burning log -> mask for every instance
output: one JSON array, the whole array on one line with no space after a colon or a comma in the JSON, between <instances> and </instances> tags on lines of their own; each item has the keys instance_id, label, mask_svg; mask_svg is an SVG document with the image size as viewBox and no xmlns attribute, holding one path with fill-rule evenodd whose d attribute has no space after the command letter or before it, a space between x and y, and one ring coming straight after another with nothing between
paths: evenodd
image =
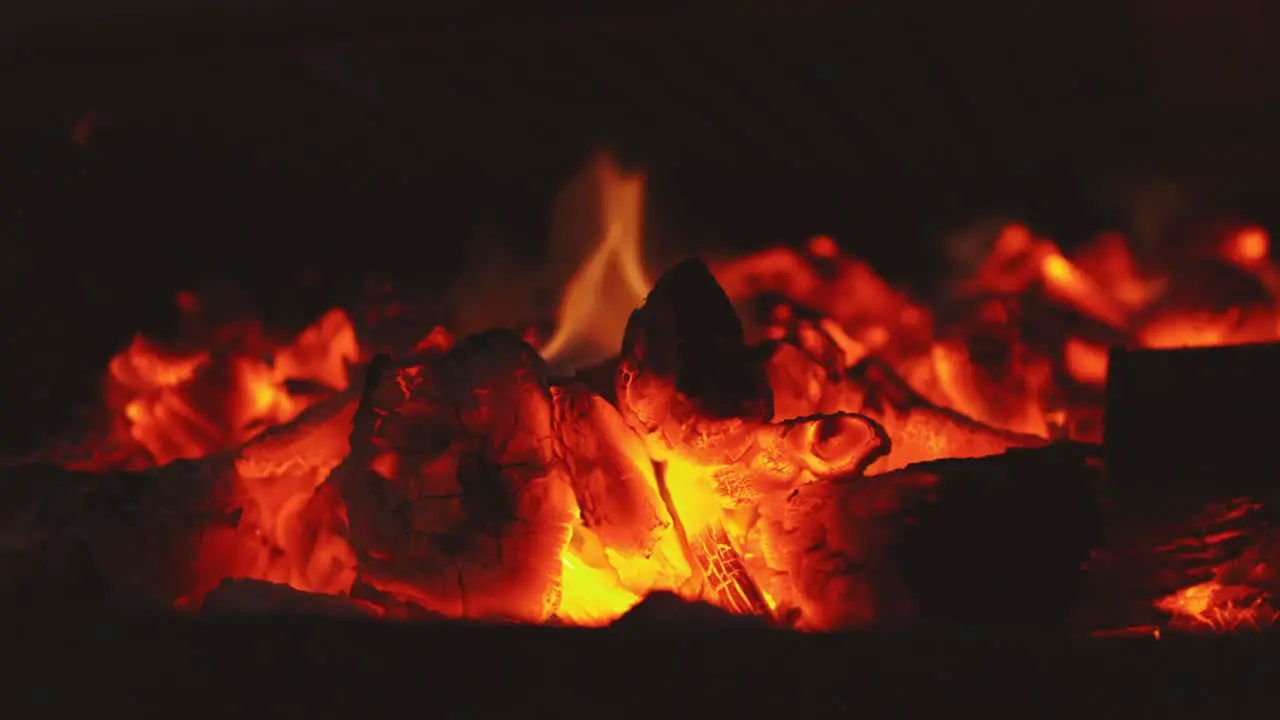
<instances>
[{"instance_id":1,"label":"burning log","mask_svg":"<svg viewBox=\"0 0 1280 720\"><path fill-rule=\"evenodd\" d=\"M868 358L847 371L846 377L852 392L845 395L845 403L850 401L868 415L881 421L896 439L897 453L890 455L877 470L885 472L919 462L948 458L975 458L998 454L1010 449L1041 447L1047 442L1043 437L996 428L978 421L955 410L935 404L918 393L893 369L874 358Z\"/></svg>"},{"instance_id":2,"label":"burning log","mask_svg":"<svg viewBox=\"0 0 1280 720\"><path fill-rule=\"evenodd\" d=\"M736 427L732 421L768 422L773 416L772 392L765 369L754 358L744 339L743 327L729 299L704 264L694 259L676 265L658 280L643 305L632 313L625 332L616 388L619 408L630 425L646 436L659 436L666 447L699 447L693 436L702 436L715 445L741 435L724 433L725 428Z\"/></svg>"},{"instance_id":3,"label":"burning log","mask_svg":"<svg viewBox=\"0 0 1280 720\"><path fill-rule=\"evenodd\" d=\"M604 625L656 589L624 622L716 614L827 630L926 617L996 621L1061 619L1097 522L1098 467L1093 447L1048 445L1097 417L1108 343L1222 342L1275 337L1278 278L1264 230L1245 227L1167 272L1149 273L1115 237L1072 257L1022 225L1004 225L967 280L954 285L941 305L922 306L822 236L800 251L775 249L710 270L694 259L669 269L628 317L650 282L640 254L641 179L603 166L603 218L587 237L598 241L565 288L555 330L537 351L504 331L483 332L454 344L453 327L435 327L394 363L384 355L368 366L364 386L351 387L351 368L375 348L405 348L427 326L360 338L346 313L335 309L285 346L253 324L206 328L204 349L138 340L110 363L106 395L120 452L110 458L101 442L65 465L101 471L162 465L176 458L205 457L144 472L89 475L32 466L13 469L4 502L6 579L33 591L136 596L220 612L309 612L411 617L438 610L445 616ZM1168 612L1228 623L1204 598L1224 596L1266 609L1278 559L1267 504L1273 459L1262 423L1239 424L1242 397L1268 412L1280 397L1268 381L1276 349L1252 348L1229 361L1123 352L1111 357L1108 507L1118 529L1090 561L1089 576L1117 589L1102 600L1121 607L1134 597ZM749 346L732 301L759 304L761 346ZM1187 313L1209 307L1208 329L1186 326ZM563 383L549 381L547 366L579 370ZM188 292L178 303L197 319L200 304ZM1150 493L1159 479L1179 492ZM619 356L582 369L619 347Z\"/></svg>"},{"instance_id":4,"label":"burning log","mask_svg":"<svg viewBox=\"0 0 1280 720\"><path fill-rule=\"evenodd\" d=\"M580 384L553 388L556 438L577 499L583 525L594 532L607 547L626 554L647 557L652 553L661 535L671 527L671 517L658 492L653 466L644 443L626 424L613 406Z\"/></svg>"},{"instance_id":5,"label":"burning log","mask_svg":"<svg viewBox=\"0 0 1280 720\"><path fill-rule=\"evenodd\" d=\"M767 492L786 490L807 470L811 477L859 471L887 450L887 439L878 425L864 417L848 413L800 418L773 424L773 391L763 362L744 342L741 323L723 291L700 261L685 261L660 278L646 302L634 312L628 325L617 378L619 408L627 422L649 441L651 455L662 461L674 456L707 466L735 466L747 476L731 470L716 477L724 496L733 500L754 500ZM748 476L766 484L753 488ZM685 307L699 309L696 313L681 312Z\"/></svg>"},{"instance_id":6,"label":"burning log","mask_svg":"<svg viewBox=\"0 0 1280 720\"><path fill-rule=\"evenodd\" d=\"M238 502L245 510L245 521L252 524L253 534L268 546L254 549L243 546L253 538L240 538L241 548L219 548L220 554L240 560L210 571L196 594L209 589L222 577L249 577L293 584L313 592L346 593L355 580L356 558L331 519L341 511L331 495L314 496L316 489L348 455L353 418L361 401L363 385L357 385L330 397L305 411L291 423L271 428L240 448L235 454Z\"/></svg>"},{"instance_id":7,"label":"burning log","mask_svg":"<svg viewBox=\"0 0 1280 720\"><path fill-rule=\"evenodd\" d=\"M543 363L534 350L510 333L494 331L468 337L447 353L419 364L397 365L384 356L371 365L361 405L355 417L350 454L325 483L315 502L336 493L346 505L347 537L358 554L361 579L375 587L454 617L542 620L554 613L561 572L561 556L569 538L574 517L574 498L568 476L554 449L552 397Z\"/></svg>"},{"instance_id":8,"label":"burning log","mask_svg":"<svg viewBox=\"0 0 1280 720\"><path fill-rule=\"evenodd\" d=\"M798 595L802 623L815 628L846 628L907 622L918 617L989 622L1048 621L1063 620L1074 599L1080 566L1094 545L1097 522L1096 486L1100 478L1093 449L1073 444L1031 449L1014 449L997 456L923 463L890 473L823 480L799 487L782 506L761 517L762 537L771 566L790 576Z\"/></svg>"},{"instance_id":9,"label":"burning log","mask_svg":"<svg viewBox=\"0 0 1280 720\"><path fill-rule=\"evenodd\" d=\"M707 584L702 588L724 606L746 614L767 614L771 611L723 521L723 511L736 505L753 504L766 497L781 496L797 485L842 472L857 474L888 449L888 440L879 426L865 417L846 414L798 419L782 424L770 424L773 414L772 390L764 367L745 342L741 323L727 296L701 261L683 261L661 277L642 306L633 313L627 325L617 377L618 406L630 426L645 439L650 456L664 464L659 483L690 562Z\"/></svg>"},{"instance_id":10,"label":"burning log","mask_svg":"<svg viewBox=\"0 0 1280 720\"><path fill-rule=\"evenodd\" d=\"M646 440L650 456L661 462L685 453L695 464L710 455L740 454L752 439L746 422L765 423L772 415L772 393L762 367L754 363L745 342L742 325L732 305L705 265L695 259L677 264L659 279L642 306L632 313L625 330L616 383L617 404L628 424ZM670 480L686 481L667 477L664 469L660 490L674 520L689 562L711 586L705 587L722 605L744 614L768 615L769 608L713 510L692 524L677 513Z\"/></svg>"},{"instance_id":11,"label":"burning log","mask_svg":"<svg viewBox=\"0 0 1280 720\"><path fill-rule=\"evenodd\" d=\"M935 405L911 387L902 376L876 357L867 357L846 369L825 368L812 353L788 342L777 342L769 346L767 365L779 418L842 412L863 415L882 425L893 442L893 450L871 467L878 472L897 470L912 464L945 458L974 458L998 454L1015 447L1037 447L1045 444L1045 439L988 426L951 409Z\"/></svg>"}]
</instances>

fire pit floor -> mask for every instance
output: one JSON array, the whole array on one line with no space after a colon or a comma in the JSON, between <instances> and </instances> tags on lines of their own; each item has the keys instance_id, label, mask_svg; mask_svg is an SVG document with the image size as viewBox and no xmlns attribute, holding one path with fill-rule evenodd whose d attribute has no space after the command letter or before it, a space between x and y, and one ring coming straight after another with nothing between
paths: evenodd
<instances>
[{"instance_id":1,"label":"fire pit floor","mask_svg":"<svg viewBox=\"0 0 1280 720\"><path fill-rule=\"evenodd\" d=\"M4 667L7 704L25 705L51 717L61 708L160 713L183 717L374 717L414 711L433 717L581 716L594 718L675 716L710 717L937 716L957 710L1013 711L1027 717L1088 717L1085 713L1139 710L1161 717L1234 716L1264 703L1266 662L1280 647L1268 638L1072 641L1028 633L931 630L902 635L811 635L735 628L731 631L645 628L600 630L379 623L322 618L184 618L67 613L49 608L4 613Z\"/></svg>"}]
</instances>

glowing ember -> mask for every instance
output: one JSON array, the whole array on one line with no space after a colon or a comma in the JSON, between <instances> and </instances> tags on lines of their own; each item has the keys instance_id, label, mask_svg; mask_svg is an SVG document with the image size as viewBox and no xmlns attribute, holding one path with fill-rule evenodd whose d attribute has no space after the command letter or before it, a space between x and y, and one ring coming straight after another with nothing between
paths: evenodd
<instances>
[{"instance_id":1,"label":"glowing ember","mask_svg":"<svg viewBox=\"0 0 1280 720\"><path fill-rule=\"evenodd\" d=\"M819 500L852 479L867 483L830 501L853 514L895 510L911 492L879 488L887 473L924 460L984 457L1060 439L1095 441L1109 343L1162 347L1277 339L1274 268L1267 232L1251 226L1205 242L1210 261L1177 265L1178 271L1143 267L1118 233L1105 233L1070 254L1021 224L1005 226L976 270L935 310L897 291L828 236L710 265L681 263L654 286L641 257L643 179L600 159L592 165L602 223L597 243L564 288L555 333L534 353L512 333L488 333L456 341L447 328L423 328L422 339L382 365L373 387L351 387L369 363L349 317L334 309L289 342L275 342L255 323L222 328L203 344L172 344L139 337L109 363L104 392L112 418L109 437L60 462L80 469L144 468L224 453L232 460L240 523L203 538L192 584L177 604L192 607L223 578L265 580L318 594L367 593L452 616L596 625L611 622L653 590L670 590L738 613L765 614L813 630L890 616L885 592L858 606L832 602L833 587L811 577L795 544L817 531L802 525L792 497L816 504L805 511L831 523ZM1153 602L1179 625L1223 631L1268 625L1275 619L1255 574L1194 584ZM1269 293L1255 305L1172 302L1170 289L1211 264ZM611 356L623 350L606 383L552 381L548 366L566 374ZM183 292L177 302L186 313L198 313L201 298Z\"/></svg>"},{"instance_id":2,"label":"glowing ember","mask_svg":"<svg viewBox=\"0 0 1280 720\"><path fill-rule=\"evenodd\" d=\"M1224 586L1213 580L1185 588L1156 602L1156 607L1171 614L1175 623L1195 629L1207 629L1219 632L1226 632L1241 629L1259 629L1275 623L1277 613L1266 605L1266 595L1245 586Z\"/></svg>"}]
</instances>

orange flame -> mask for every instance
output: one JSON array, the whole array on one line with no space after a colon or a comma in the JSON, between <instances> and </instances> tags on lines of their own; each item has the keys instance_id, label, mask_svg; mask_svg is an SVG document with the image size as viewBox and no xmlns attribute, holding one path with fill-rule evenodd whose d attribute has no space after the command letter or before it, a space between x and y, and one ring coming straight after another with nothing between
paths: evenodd
<instances>
[{"instance_id":1,"label":"orange flame","mask_svg":"<svg viewBox=\"0 0 1280 720\"><path fill-rule=\"evenodd\" d=\"M1260 629L1273 623L1277 614L1265 606L1266 596L1251 588L1239 586L1224 586L1215 581L1209 581L1181 589L1173 594L1156 601L1155 607L1172 615L1176 624L1218 632L1229 632L1244 629Z\"/></svg>"},{"instance_id":2,"label":"orange flame","mask_svg":"<svg viewBox=\"0 0 1280 720\"><path fill-rule=\"evenodd\" d=\"M643 175L624 173L606 157L600 157L591 166L596 188L600 221L600 236L594 250L565 286L557 315L557 330L539 350L544 358L553 365L572 359L570 355L576 353L586 362L610 356L620 347L626 320L631 310L642 301L652 285L644 266L642 233L645 179Z\"/></svg>"}]
</instances>

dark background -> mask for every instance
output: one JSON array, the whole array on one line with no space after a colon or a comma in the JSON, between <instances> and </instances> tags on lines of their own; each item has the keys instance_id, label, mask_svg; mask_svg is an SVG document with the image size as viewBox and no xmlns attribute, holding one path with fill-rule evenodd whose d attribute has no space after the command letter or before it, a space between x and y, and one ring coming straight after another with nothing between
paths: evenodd
<instances>
[{"instance_id":1,"label":"dark background","mask_svg":"<svg viewBox=\"0 0 1280 720\"><path fill-rule=\"evenodd\" d=\"M81 611L64 620L49 610L1 618L6 640L0 659L7 683L6 704L15 717L75 716L84 712L133 714L139 717L320 719L417 714L442 718L548 717L579 718L845 718L852 717L937 718L972 713L994 718L1187 717L1265 717L1275 702L1270 672L1276 646L1263 637L1193 640L1069 641L1051 634L979 628L904 634L819 635L734 629L663 627L578 631L550 628L476 628L458 622L445 625L353 622L336 618L204 618L194 621L104 616Z\"/></svg>"},{"instance_id":2,"label":"dark background","mask_svg":"<svg viewBox=\"0 0 1280 720\"><path fill-rule=\"evenodd\" d=\"M922 4L739 0L695 5L650 0L626 12L584 3L471 0L466 3L99 0L24 0L0 6L0 391L5 451L20 452L63 426L72 403L91 397L107 357L136 330L164 330L174 290L208 278L238 282L269 319L350 300L372 270L407 287L429 288L453 277L465 246L492 237L531 259L539 254L555 189L592 148L607 142L652 171L656 241L695 249L701 241L751 246L829 232L895 276L921 282L937 269L936 238L973 218L993 211L1022 217L1066 241L1125 219L1097 195L1116 178L1168 175L1200 180L1207 204L1273 224L1278 120L1274 4L1260 0ZM737 634L725 639L684 632L635 635L352 626L322 620L173 623L86 617L76 608L7 612L5 677L44 713L54 701L200 714L313 717L412 704L465 717L542 708L585 715L731 712L744 717L877 711L935 717L959 707L1076 717L1103 710L1203 717L1270 702L1274 694L1258 675L1272 642L1062 644L1042 639L864 638ZM84 117L94 117L86 145L72 140Z\"/></svg>"},{"instance_id":3,"label":"dark background","mask_svg":"<svg viewBox=\"0 0 1280 720\"><path fill-rule=\"evenodd\" d=\"M480 1L435 7L379 2L126 4L108 3L17 4L0 15L0 278L2 402L18 432L36 436L59 422L68 397L91 392L106 357L135 331L167 328L173 290L210 278L241 284L268 319L351 299L373 271L407 288L440 286L457 272L463 250L480 238L497 239L530 260L542 250L553 192L592 149L606 143L651 171L655 242L689 249L705 241L754 246L828 232L896 277L920 281L938 269L937 237L992 211L1022 217L1066 241L1124 220L1098 193L1117 178L1172 174L1201 180L1212 204L1270 223L1280 111L1272 96L1278 54L1270 40L1276 10L1261 1L906 4L824 2L648 3L638 6Z\"/></svg>"}]
</instances>

